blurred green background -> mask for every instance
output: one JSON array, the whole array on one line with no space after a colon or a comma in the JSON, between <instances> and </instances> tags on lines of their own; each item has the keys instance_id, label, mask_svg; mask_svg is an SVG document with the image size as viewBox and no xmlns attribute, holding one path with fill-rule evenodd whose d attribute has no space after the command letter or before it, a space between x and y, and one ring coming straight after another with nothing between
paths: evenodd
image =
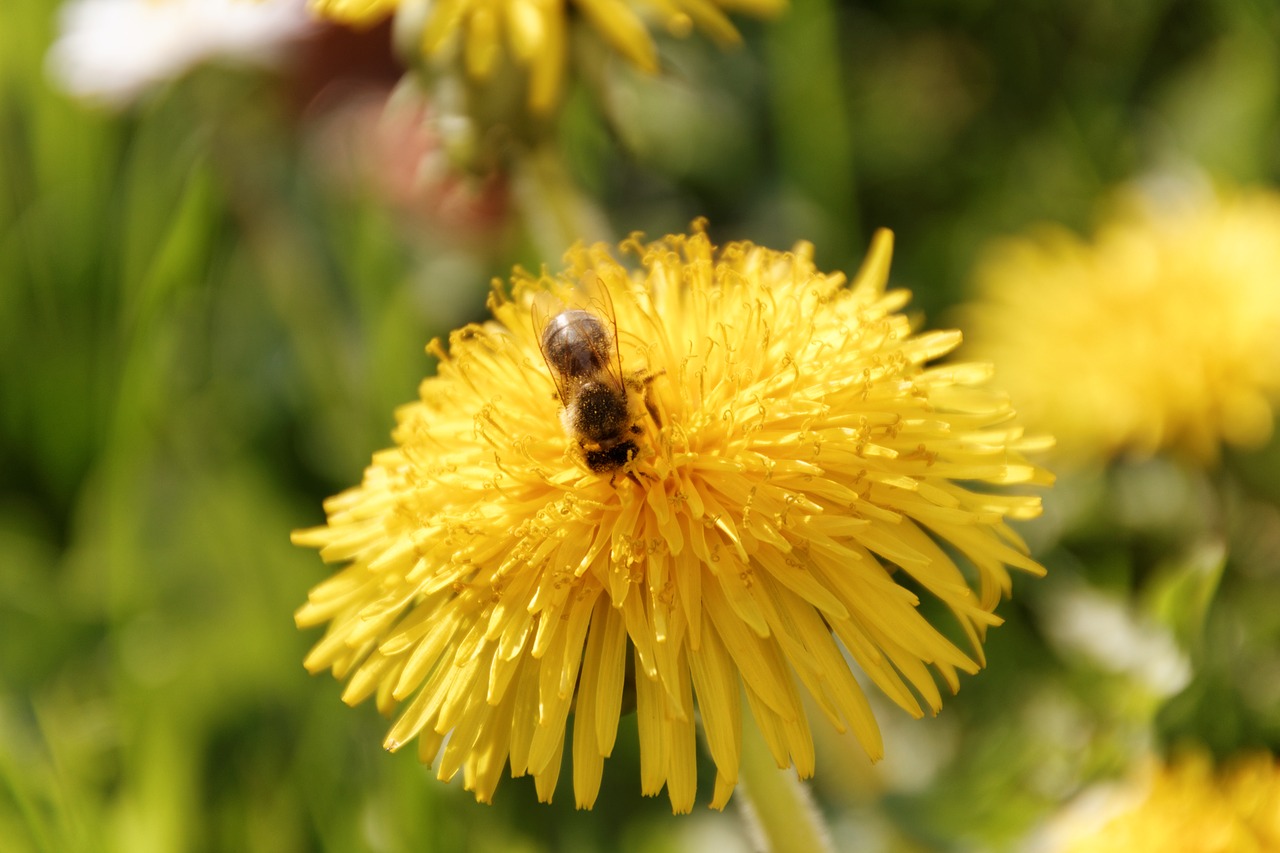
<instances>
[{"instance_id":1,"label":"blurred green background","mask_svg":"<svg viewBox=\"0 0 1280 853\"><path fill-rule=\"evenodd\" d=\"M307 676L300 661L318 635L295 630L291 614L326 571L314 553L290 546L289 530L322 522L321 500L356 482L371 453L388 443L394 410L430 370L425 341L481 314L489 277L559 258L541 255L509 201L459 225L435 205L410 211L353 162L373 114L347 108L393 84L384 28L358 39L323 32L275 72L202 66L118 112L80 103L50 84L44 57L57 32L56 8L43 0L5 0L0 34L0 851L402 850L655 851L751 848L732 813L673 818L665 799L640 799L633 721L626 721L594 812L575 812L567 779L552 806L539 806L529 780L504 780L492 807L435 780L410 753L390 757L378 747L386 724L370 706L347 709L332 678ZM616 232L670 233L707 214L716 239L747 238L779 248L809 238L824 268L854 270L876 226L897 232L894 282L911 288L931 326L944 324L985 241L1047 219L1086 230L1116 185L1161 170L1203 169L1217 180L1272 186L1280 176L1280 9L1271 0L797 1L778 23L742 22L746 45L724 54L703 38L662 42L672 78L617 77L605 108L586 86L570 90L560 136L577 182L603 203ZM1196 738L1223 755L1246 746L1280 747L1280 450L1273 445L1205 475L1157 458L1062 483L1029 535L1052 574L1044 582L1021 578L988 647L989 667L930 721L883 709L889 757L869 769L850 739L823 741L813 790L842 850L1017 850L1040 818L1089 782L1119 772L1140 745ZM1059 623L1064 600L1101 607L1135 629L1099 654Z\"/></svg>"}]
</instances>

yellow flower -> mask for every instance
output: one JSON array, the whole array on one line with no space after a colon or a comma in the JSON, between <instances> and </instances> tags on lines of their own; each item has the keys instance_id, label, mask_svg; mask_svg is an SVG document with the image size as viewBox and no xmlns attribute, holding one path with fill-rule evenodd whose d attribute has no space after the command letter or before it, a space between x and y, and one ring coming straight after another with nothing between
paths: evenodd
<instances>
[{"instance_id":1,"label":"yellow flower","mask_svg":"<svg viewBox=\"0 0 1280 853\"><path fill-rule=\"evenodd\" d=\"M305 666L349 680L343 699L354 704L374 694L383 713L400 712L384 744L393 751L417 736L420 756L488 802L508 761L513 775L533 774L540 798L549 801L557 781L569 712L576 713L572 750L577 805L592 806L628 694L634 692L640 739L642 791L655 796L665 784L675 812L689 811L695 799L695 719L718 771L712 805L723 807L738 778L743 696L777 762L811 776L815 754L800 686L838 730L851 729L873 760L882 756L880 732L853 668L915 717L942 704L931 665L954 692L960 671L976 672L993 609L1012 582L1007 567L1042 573L1005 521L1038 515L1038 497L982 492L981 484L1048 483L1051 477L1021 455L1028 447L1005 396L977 387L990 373L983 365L924 366L958 345L958 331L915 334L899 310L910 298L904 290L885 292L892 236L880 231L855 283L815 270L809 244L785 254L741 242L716 250L698 223L693 233L644 245L636 236L621 245L639 261L630 272L602 245L570 250L567 270L553 277L516 271L510 292L495 283L492 322L466 327L429 348L440 360L438 375L422 382L420 400L399 410L394 448L375 455L361 485L327 501L328 526L295 533L295 541L346 567L315 588L296 616L299 626L329 625ZM559 304L582 304L583 282L597 293L589 308L617 338L597 350L620 362L638 432L620 431L632 444L614 469L589 470L589 453L562 428L556 382L538 344L549 292ZM961 651L917 610L921 593L942 600L973 648ZM570 382L561 396L584 399Z\"/></svg>"},{"instance_id":2,"label":"yellow flower","mask_svg":"<svg viewBox=\"0 0 1280 853\"><path fill-rule=\"evenodd\" d=\"M484 81L494 73L501 57L508 57L529 73L529 108L536 113L546 112L557 102L567 51L567 31L571 16L563 0L434 0L427 9L421 44L423 56L438 60L460 53L468 75ZM741 37L725 13L726 9L765 17L782 11L787 0L573 0L573 5L614 50L643 70L654 74L658 68L657 52L645 19L657 19L671 34L684 36L696 25L721 43L736 43ZM385 18L410 0L310 0L311 8L319 15L350 25L369 26Z\"/></svg>"},{"instance_id":3,"label":"yellow flower","mask_svg":"<svg viewBox=\"0 0 1280 853\"><path fill-rule=\"evenodd\" d=\"M1203 463L1213 463L1222 444L1260 446L1271 434L1274 404L1280 399L1280 195L1257 192L1231 199L1161 210L1135 205L1103 227L1091 243L1056 228L1004 242L989 253L975 275L979 297L964 318L973 330L971 356L993 361L1030 425L1053 433L1065 455L1082 461L1128 451L1143 455L1170 448Z\"/></svg>"},{"instance_id":4,"label":"yellow flower","mask_svg":"<svg viewBox=\"0 0 1280 853\"><path fill-rule=\"evenodd\" d=\"M1269 853L1280 849L1280 766L1273 755L1262 753L1238 756L1216 771L1208 755L1194 751L1167 765L1147 769L1149 778L1101 803L1108 816L1100 825L1089 826L1082 815L1062 826L1062 841L1054 847L1062 853L1130 853L1134 851L1159 851L1163 853Z\"/></svg>"}]
</instances>

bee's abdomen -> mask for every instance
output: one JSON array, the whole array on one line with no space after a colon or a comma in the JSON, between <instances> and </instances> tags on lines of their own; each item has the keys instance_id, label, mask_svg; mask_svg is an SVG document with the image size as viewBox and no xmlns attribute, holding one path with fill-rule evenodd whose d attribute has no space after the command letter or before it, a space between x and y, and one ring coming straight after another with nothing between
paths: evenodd
<instances>
[{"instance_id":1,"label":"bee's abdomen","mask_svg":"<svg viewBox=\"0 0 1280 853\"><path fill-rule=\"evenodd\" d=\"M541 347L550 365L559 375L569 380L580 379L595 375L606 367L612 347L608 331L600 319L589 312L577 309L562 312L553 318L542 333Z\"/></svg>"}]
</instances>

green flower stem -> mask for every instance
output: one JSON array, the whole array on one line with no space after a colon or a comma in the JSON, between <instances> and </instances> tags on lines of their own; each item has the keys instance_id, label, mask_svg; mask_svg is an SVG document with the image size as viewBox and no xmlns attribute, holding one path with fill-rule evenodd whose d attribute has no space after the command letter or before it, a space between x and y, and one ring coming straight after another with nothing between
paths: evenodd
<instances>
[{"instance_id":1,"label":"green flower stem","mask_svg":"<svg viewBox=\"0 0 1280 853\"><path fill-rule=\"evenodd\" d=\"M816 204L829 219L834 233L847 235L859 232L854 132L843 84L844 47L840 42L839 7L835 0L811 0L792 4L787 14L767 27L764 43L768 60L770 97L782 176L793 188Z\"/></svg>"},{"instance_id":2,"label":"green flower stem","mask_svg":"<svg viewBox=\"0 0 1280 853\"><path fill-rule=\"evenodd\" d=\"M833 853L834 849L828 829L805 784L796 777L793 769L779 769L761 734L753 725L744 725L739 788L735 795L744 799L743 811L757 848L775 853Z\"/></svg>"},{"instance_id":3,"label":"green flower stem","mask_svg":"<svg viewBox=\"0 0 1280 853\"><path fill-rule=\"evenodd\" d=\"M589 244L601 241L614 242L606 217L595 201L582 193L569 174L560 151L553 143L548 142L522 151L514 162L513 186L516 200L531 238L544 261L552 262L560 258L569 247L579 241Z\"/></svg>"}]
</instances>

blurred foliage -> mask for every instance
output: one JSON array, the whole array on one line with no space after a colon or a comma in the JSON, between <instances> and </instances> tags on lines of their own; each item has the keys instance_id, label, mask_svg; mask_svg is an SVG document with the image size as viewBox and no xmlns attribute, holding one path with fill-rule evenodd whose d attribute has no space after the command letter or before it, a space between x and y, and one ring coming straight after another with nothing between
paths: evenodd
<instances>
[{"instance_id":1,"label":"blurred foliage","mask_svg":"<svg viewBox=\"0 0 1280 853\"><path fill-rule=\"evenodd\" d=\"M610 850L747 849L736 823L715 815L673 819L664 801L639 799L633 731L623 730L595 812L574 814L567 784L553 807L538 806L528 780L505 781L492 808L432 779L411 755L387 756L377 747L385 725L370 708L346 709L332 680L307 676L299 663L313 639L294 630L291 613L325 571L313 554L290 547L288 531L320 521L321 500L353 482L430 365L422 344L481 311L489 277L538 258L521 233L482 249L420 234L372 191L339 184L314 141L321 128L284 76L208 67L171 84L123 116L100 113L51 90L41 70L55 15L41 0L7 0L0 18L0 585L0 848L6 851L357 850ZM714 235L779 246L809 238L824 267L854 270L875 226L897 231L895 279L916 291L915 309L942 323L983 241L1047 218L1083 228L1115 185L1163 169L1203 168L1219 179L1274 184L1280 176L1280 8L1268 0L1163 0L1006 3L993 0L798 0L778 24L744 23L745 47L721 54L699 39L663 42L671 74L655 80L618 67L571 95L561 138L578 182L605 203L615 229L666 233L708 214ZM1224 755L1245 746L1280 746L1280 450L1274 445L1201 476L1156 460L1061 484L1029 536L1051 572L1048 581L1022 580L987 648L988 671L970 680L938 720L916 722L888 712L888 759L876 769L825 732L815 791L840 843L878 851L1012 848L1045 812L1093 780L1117 773L1140 745L1194 737ZM1045 626L1073 588L1102 593L1142 625L1172 637L1193 674L1170 696L1109 659L1088 656Z\"/></svg>"}]
</instances>

